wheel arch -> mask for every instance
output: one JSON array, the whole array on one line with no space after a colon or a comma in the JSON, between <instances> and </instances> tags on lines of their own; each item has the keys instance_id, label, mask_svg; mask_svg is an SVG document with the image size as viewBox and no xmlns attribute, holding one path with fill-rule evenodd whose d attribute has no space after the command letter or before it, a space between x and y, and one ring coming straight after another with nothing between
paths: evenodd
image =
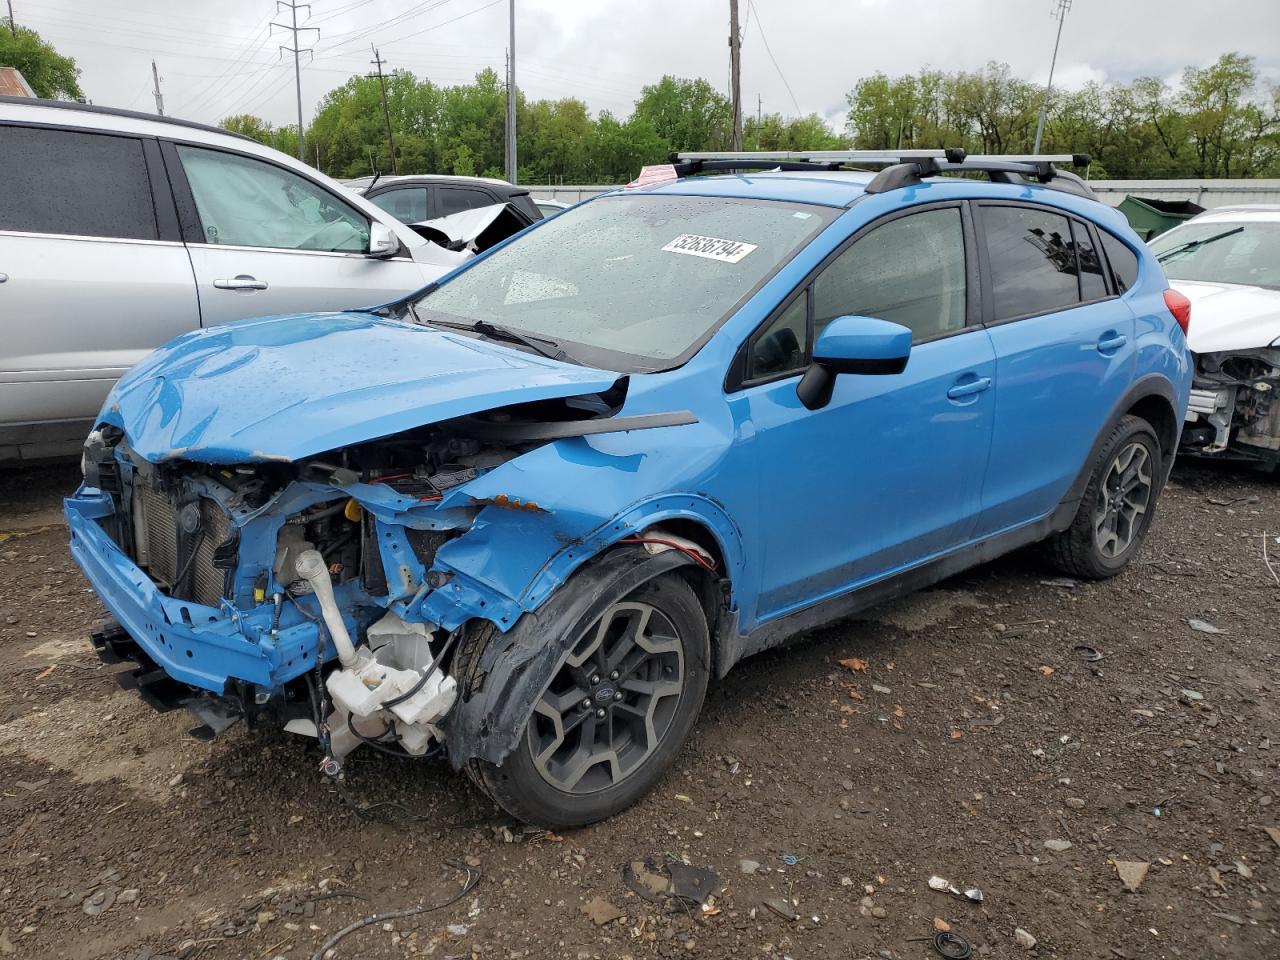
<instances>
[{"instance_id":1,"label":"wheel arch","mask_svg":"<svg viewBox=\"0 0 1280 960\"><path fill-rule=\"evenodd\" d=\"M443 725L450 762L458 769L474 759L500 765L518 744L538 698L555 673L575 624L597 620L619 596L625 596L644 583L673 571L683 576L685 568L701 569L689 555L675 549L652 555L639 545L621 544L593 558L574 573L572 589L557 589L538 609L524 614L509 631L499 632L491 620L475 618L463 625L463 642L452 669L459 684L459 699Z\"/></svg>"},{"instance_id":2,"label":"wheel arch","mask_svg":"<svg viewBox=\"0 0 1280 960\"><path fill-rule=\"evenodd\" d=\"M1156 374L1150 374L1134 382L1113 407L1112 411L1099 431L1079 472L1052 517L1051 530L1057 532L1067 529L1074 520L1103 444L1120 420L1127 415L1137 416L1150 423L1161 446L1162 468L1158 486L1162 488L1170 473L1181 431L1182 424L1177 414L1176 396L1173 384L1166 377Z\"/></svg>"}]
</instances>

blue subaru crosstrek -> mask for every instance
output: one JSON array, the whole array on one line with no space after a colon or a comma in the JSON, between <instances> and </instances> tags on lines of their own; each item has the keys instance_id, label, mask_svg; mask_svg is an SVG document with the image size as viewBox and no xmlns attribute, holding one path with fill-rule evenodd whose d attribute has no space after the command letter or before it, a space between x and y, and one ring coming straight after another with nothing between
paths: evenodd
<instances>
[{"instance_id":1,"label":"blue subaru crosstrek","mask_svg":"<svg viewBox=\"0 0 1280 960\"><path fill-rule=\"evenodd\" d=\"M626 188L564 211L401 301L368 310L273 318L210 328L172 340L118 382L84 448L84 485L66 502L73 554L113 617L92 637L104 660L136 664L123 678L155 706L190 708L208 737L238 721L275 723L317 740L324 770L335 777L357 747L417 758L443 754L514 816L553 828L594 822L634 803L670 766L697 717L709 682L743 658L817 626L1037 541L1067 574L1096 580L1121 572L1140 549L1176 450L1192 375L1185 335L1190 310L1119 213L1098 202L1080 180L1045 158L974 158L941 151L879 156L684 155Z\"/></svg>"}]
</instances>

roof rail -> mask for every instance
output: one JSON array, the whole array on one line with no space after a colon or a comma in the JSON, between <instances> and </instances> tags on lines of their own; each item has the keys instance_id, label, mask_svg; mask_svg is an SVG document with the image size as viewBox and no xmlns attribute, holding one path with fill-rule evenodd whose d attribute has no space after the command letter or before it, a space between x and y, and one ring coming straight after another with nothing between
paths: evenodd
<instances>
[{"instance_id":1,"label":"roof rail","mask_svg":"<svg viewBox=\"0 0 1280 960\"><path fill-rule=\"evenodd\" d=\"M71 101L7 96L0 96L0 104L28 107L54 108L106 116L111 116L150 121L205 131L255 142L251 137L224 128L178 118L131 110Z\"/></svg>"}]
</instances>

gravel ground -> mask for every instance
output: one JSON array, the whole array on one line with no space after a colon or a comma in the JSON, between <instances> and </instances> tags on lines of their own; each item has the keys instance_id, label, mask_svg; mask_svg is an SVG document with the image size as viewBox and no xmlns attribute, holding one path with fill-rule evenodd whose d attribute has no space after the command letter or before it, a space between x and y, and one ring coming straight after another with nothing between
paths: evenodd
<instances>
[{"instance_id":1,"label":"gravel ground","mask_svg":"<svg viewBox=\"0 0 1280 960\"><path fill-rule=\"evenodd\" d=\"M309 958L329 936L360 916L456 898L468 864L479 885L447 907L369 925L340 942L335 957L625 958L930 958L935 928L951 927L982 957L1269 958L1280 956L1280 817L1276 758L1280 756L1280 589L1263 560L1264 534L1280 571L1280 482L1235 470L1180 464L1139 563L1111 583L1081 585L1059 580L1031 554L1018 554L739 666L715 690L675 768L645 801L610 822L561 836L526 831L503 817L445 765L361 756L341 792L322 781L306 741L281 733L233 729L211 745L184 736L194 721L182 714L157 714L117 686L84 637L102 611L69 559L56 501L75 482L74 468L0 474L0 841L0 955L28 958ZM642 900L623 883L623 866L648 857L660 868L677 860L716 870L721 887L709 909ZM933 873L986 892L980 905L928 889Z\"/></svg>"}]
</instances>

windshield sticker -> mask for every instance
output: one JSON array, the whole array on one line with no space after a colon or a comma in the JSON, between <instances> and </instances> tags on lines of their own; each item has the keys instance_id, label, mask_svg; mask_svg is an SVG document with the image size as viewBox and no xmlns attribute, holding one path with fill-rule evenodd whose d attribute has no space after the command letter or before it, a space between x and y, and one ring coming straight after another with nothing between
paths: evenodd
<instances>
[{"instance_id":1,"label":"windshield sticker","mask_svg":"<svg viewBox=\"0 0 1280 960\"><path fill-rule=\"evenodd\" d=\"M661 249L665 252L680 253L730 263L737 263L753 251L757 249L757 245L743 242L691 234L681 234Z\"/></svg>"}]
</instances>

